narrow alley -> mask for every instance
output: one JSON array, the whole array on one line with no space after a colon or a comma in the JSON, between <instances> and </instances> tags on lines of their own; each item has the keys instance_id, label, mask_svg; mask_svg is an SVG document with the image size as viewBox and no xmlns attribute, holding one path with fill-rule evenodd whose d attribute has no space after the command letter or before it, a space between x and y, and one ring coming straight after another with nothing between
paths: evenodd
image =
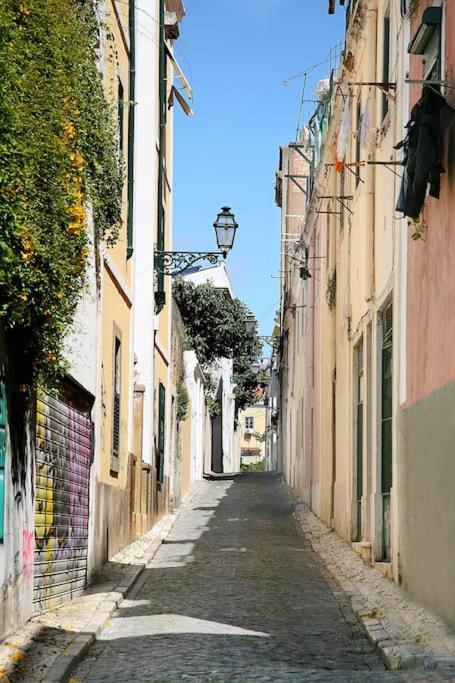
<instances>
[{"instance_id":1,"label":"narrow alley","mask_svg":"<svg viewBox=\"0 0 455 683\"><path fill-rule=\"evenodd\" d=\"M418 680L415 675L386 672L378 656L374 653L339 586L326 570L293 520L294 503L287 488L276 474L244 474L203 483L187 511L178 517L172 531L129 595L73 675L75 681L325 681Z\"/></svg>"}]
</instances>

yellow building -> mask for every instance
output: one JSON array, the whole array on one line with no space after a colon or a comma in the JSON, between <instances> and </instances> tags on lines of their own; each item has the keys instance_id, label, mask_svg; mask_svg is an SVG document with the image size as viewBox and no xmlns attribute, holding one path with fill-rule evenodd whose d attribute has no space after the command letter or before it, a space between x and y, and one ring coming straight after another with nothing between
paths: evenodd
<instances>
[{"instance_id":1,"label":"yellow building","mask_svg":"<svg viewBox=\"0 0 455 683\"><path fill-rule=\"evenodd\" d=\"M264 461L266 450L266 406L262 403L258 403L250 406L239 412L238 420L240 429L240 464L244 466Z\"/></svg>"},{"instance_id":2,"label":"yellow building","mask_svg":"<svg viewBox=\"0 0 455 683\"><path fill-rule=\"evenodd\" d=\"M133 267L131 235L132 205L128 184L132 182L129 138L130 108L128 104L132 99L130 89L130 57L131 35L129 29L129 3L118 3L113 0L108 0L105 6L106 38L103 51L103 67L105 88L108 99L116 109L118 117L118 145L125 164L127 178L124 185L122 221L119 237L114 246L100 245L100 290L101 309L99 319L99 334L101 375L99 379L100 404L98 408L100 417L94 502L96 509L94 536L93 565L98 566L108 559L127 543L130 537L129 488L129 454L132 450L132 316L133 298L132 289Z\"/></svg>"}]
</instances>

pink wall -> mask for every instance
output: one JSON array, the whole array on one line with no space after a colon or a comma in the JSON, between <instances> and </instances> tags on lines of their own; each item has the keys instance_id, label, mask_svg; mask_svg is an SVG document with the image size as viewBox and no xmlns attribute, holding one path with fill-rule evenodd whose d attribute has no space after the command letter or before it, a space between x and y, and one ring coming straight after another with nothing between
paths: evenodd
<instances>
[{"instance_id":1,"label":"pink wall","mask_svg":"<svg viewBox=\"0 0 455 683\"><path fill-rule=\"evenodd\" d=\"M406 404L411 405L455 378L455 120L446 134L444 166L447 172L442 176L440 200L426 197L424 216L428 228L423 241L409 241L408 259L407 370L408 398ZM445 79L454 79L455 51L455 31L448 29L455 25L455 0L448 0L447 7L445 42ZM411 55L410 79L423 79L421 55ZM433 4L430 0L423 0L419 11L412 21L411 37L420 24L421 16L426 7ZM420 95L420 86L411 86L411 107ZM448 97L454 105L455 91L450 91Z\"/></svg>"}]
</instances>

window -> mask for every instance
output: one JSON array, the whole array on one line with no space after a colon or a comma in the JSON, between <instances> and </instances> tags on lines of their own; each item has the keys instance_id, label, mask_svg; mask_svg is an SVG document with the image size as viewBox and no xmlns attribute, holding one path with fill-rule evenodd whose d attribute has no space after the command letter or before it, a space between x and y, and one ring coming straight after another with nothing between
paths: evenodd
<instances>
[{"instance_id":1,"label":"window","mask_svg":"<svg viewBox=\"0 0 455 683\"><path fill-rule=\"evenodd\" d=\"M383 60L382 79L383 83L389 83L390 75L390 15L385 15L383 21ZM389 100L387 94L383 93L382 98L382 118L384 119L388 112L389 108Z\"/></svg>"},{"instance_id":2,"label":"window","mask_svg":"<svg viewBox=\"0 0 455 683\"><path fill-rule=\"evenodd\" d=\"M390 493L392 486L392 453L393 439L392 416L392 372L393 368L392 357L393 309L390 303L381 316L381 335L382 341L381 364L381 489L383 500L383 551L384 559L390 559Z\"/></svg>"},{"instance_id":3,"label":"window","mask_svg":"<svg viewBox=\"0 0 455 683\"><path fill-rule=\"evenodd\" d=\"M363 445L364 423L364 371L363 348L363 341L361 341L355 349L355 442L356 473L356 492L357 514L357 530L356 537L359 542L362 538L362 507L363 485Z\"/></svg>"},{"instance_id":4,"label":"window","mask_svg":"<svg viewBox=\"0 0 455 683\"><path fill-rule=\"evenodd\" d=\"M440 30L436 29L433 33L426 46L423 58L424 69L423 74L423 78L426 80L440 80L441 66L441 45Z\"/></svg>"},{"instance_id":5,"label":"window","mask_svg":"<svg viewBox=\"0 0 455 683\"><path fill-rule=\"evenodd\" d=\"M115 335L114 340L113 377L113 412L112 435L111 471L118 473L119 467L120 437L120 421L121 399L121 342L119 337Z\"/></svg>"},{"instance_id":6,"label":"window","mask_svg":"<svg viewBox=\"0 0 455 683\"><path fill-rule=\"evenodd\" d=\"M253 430L254 428L254 417L245 417L245 429L249 430Z\"/></svg>"},{"instance_id":7,"label":"window","mask_svg":"<svg viewBox=\"0 0 455 683\"><path fill-rule=\"evenodd\" d=\"M119 149L120 153L123 153L124 147L124 111L125 107L124 96L124 88L120 78L118 78L117 106L117 115L118 137L118 141Z\"/></svg>"},{"instance_id":8,"label":"window","mask_svg":"<svg viewBox=\"0 0 455 683\"><path fill-rule=\"evenodd\" d=\"M158 441L157 456L158 454L157 463L157 481L163 484L164 478L164 465L165 443L165 414L166 392L164 385L160 382L159 387L159 395L158 418Z\"/></svg>"},{"instance_id":9,"label":"window","mask_svg":"<svg viewBox=\"0 0 455 683\"><path fill-rule=\"evenodd\" d=\"M6 453L6 433L7 415L6 392L6 383L4 379L0 377L0 542L3 542L4 538L4 518L5 496L5 475Z\"/></svg>"},{"instance_id":10,"label":"window","mask_svg":"<svg viewBox=\"0 0 455 683\"><path fill-rule=\"evenodd\" d=\"M441 29L443 17L442 7L438 6L430 6L423 13L421 23L414 36L408 48L408 52L415 55L421 55L423 63L423 78L426 80L441 80Z\"/></svg>"}]
</instances>

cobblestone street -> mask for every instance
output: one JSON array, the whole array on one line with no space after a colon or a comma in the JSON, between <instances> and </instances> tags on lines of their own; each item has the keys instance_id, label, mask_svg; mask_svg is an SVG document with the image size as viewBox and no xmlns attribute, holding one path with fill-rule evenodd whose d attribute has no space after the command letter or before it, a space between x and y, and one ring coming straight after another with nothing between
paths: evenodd
<instances>
[{"instance_id":1,"label":"cobblestone street","mask_svg":"<svg viewBox=\"0 0 455 683\"><path fill-rule=\"evenodd\" d=\"M412 674L387 672L366 638L341 588L325 569L292 518L294 505L287 488L275 475L251 475L204 483L184 514L180 515L171 533L137 583L73 675L76 681L327 681L430 680Z\"/></svg>"}]
</instances>

